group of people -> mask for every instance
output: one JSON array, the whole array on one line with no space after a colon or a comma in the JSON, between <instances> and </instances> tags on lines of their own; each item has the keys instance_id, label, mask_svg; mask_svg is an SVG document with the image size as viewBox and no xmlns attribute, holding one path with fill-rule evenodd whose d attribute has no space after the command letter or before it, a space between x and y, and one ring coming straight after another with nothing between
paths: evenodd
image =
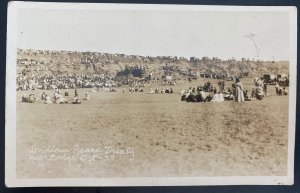
<instances>
[{"instance_id":1,"label":"group of people","mask_svg":"<svg viewBox=\"0 0 300 193\"><path fill-rule=\"evenodd\" d=\"M128 93L143 92L144 92L144 89L141 87L129 87L128 92ZM126 89L124 87L123 89L123 93L126 93Z\"/></svg>"},{"instance_id":2,"label":"group of people","mask_svg":"<svg viewBox=\"0 0 300 193\"><path fill-rule=\"evenodd\" d=\"M230 88L225 89L225 82L219 80L218 84L219 86L219 90L208 81L202 86L201 85L195 88L189 87L189 89L185 90L182 88L180 92L181 96L181 101L194 102L222 102L228 100L232 100L238 102L250 101L254 99L261 100L269 95L267 83L263 79L259 78L254 79L254 87L251 94L246 90L244 89L242 84L239 78L236 78L234 82ZM54 88L54 93L52 97L44 91L41 96L42 97L37 97L33 94L28 94L30 95L23 94L22 98L22 102L26 102L30 103L41 102L47 104L63 104L67 103L76 104L81 104L81 99L76 88L74 90L74 97L70 99L69 90L70 89L66 89L63 94L59 88ZM155 88L157 89L150 88L149 94L163 94L167 93L171 94L174 93L173 88L161 88L163 89ZM130 86L127 91L123 86L123 93L144 92L144 88L140 86ZM275 87L277 96L288 95L288 89L279 86L277 81ZM116 92L117 90L113 87L107 87L103 86L104 91L111 92ZM83 100L90 100L89 94L86 91ZM100 87L93 87L91 91L99 91ZM18 78L22 79L25 77L20 77Z\"/></svg>"},{"instance_id":3,"label":"group of people","mask_svg":"<svg viewBox=\"0 0 300 193\"><path fill-rule=\"evenodd\" d=\"M74 96L72 99L69 94L69 90L66 90L63 94L59 89L55 89L54 92L53 97L51 97L45 92L42 93L40 98L35 96L34 94L29 94L28 96L25 94L22 95L22 97L21 101L27 103L35 103L54 104L81 104L81 98L76 88L74 91ZM90 100L90 97L88 93L86 91L83 99L82 100Z\"/></svg>"},{"instance_id":4,"label":"group of people","mask_svg":"<svg viewBox=\"0 0 300 193\"><path fill-rule=\"evenodd\" d=\"M36 89L48 90L57 88L60 89L72 89L81 88L106 87L117 87L122 85L114 78L106 76L103 74L96 74L92 75L82 74L69 74L61 75L57 74L47 75L30 75L21 73L17 75L16 81L17 85L17 89L22 91L27 90L38 90Z\"/></svg>"},{"instance_id":5,"label":"group of people","mask_svg":"<svg viewBox=\"0 0 300 193\"><path fill-rule=\"evenodd\" d=\"M187 90L181 89L181 100L189 102L209 102L207 101L216 102L222 102L226 100L233 100L237 102L251 101L253 99L261 100L265 98L263 97L269 96L268 85L267 87L267 82L259 78L254 78L254 84L255 88L252 89L252 93L244 89L241 83L239 78L236 78L234 83L232 84L232 88L228 88L225 92L225 86L224 82L218 81L219 89L218 91L210 82L206 82L203 86L198 86L197 89L191 87ZM277 81L275 87L277 96L288 95L288 91L285 87L281 88Z\"/></svg>"},{"instance_id":6,"label":"group of people","mask_svg":"<svg viewBox=\"0 0 300 193\"><path fill-rule=\"evenodd\" d=\"M234 83L232 84L232 88L228 88L226 92L225 89L225 84L223 81L219 81L218 86L219 84L219 90L216 89L210 82L206 82L203 86L198 86L196 90L196 88L191 88L191 87L187 90L181 89L181 101L194 102L222 102L228 100L233 100L237 102L239 102L250 101L253 97L254 96L250 94L248 90L244 90L243 86L241 83L239 78L236 78Z\"/></svg>"},{"instance_id":7,"label":"group of people","mask_svg":"<svg viewBox=\"0 0 300 193\"><path fill-rule=\"evenodd\" d=\"M288 89L287 91L286 87L280 87L278 82L277 81L275 87L277 96L289 95L288 94Z\"/></svg>"},{"instance_id":8,"label":"group of people","mask_svg":"<svg viewBox=\"0 0 300 193\"><path fill-rule=\"evenodd\" d=\"M257 77L254 80L255 88L253 88L252 93L252 97L259 99L257 100L262 100L265 96L269 96L268 88L267 83L267 82ZM275 87L276 94L277 96L288 95L288 89L287 91L286 87L281 87L280 88L279 83L276 79L275 84L276 84Z\"/></svg>"},{"instance_id":9,"label":"group of people","mask_svg":"<svg viewBox=\"0 0 300 193\"><path fill-rule=\"evenodd\" d=\"M165 88L167 89L162 88L161 90L158 88L157 87L154 91L153 88L150 88L150 90L149 94L167 94L165 93L170 94L174 93L174 92L173 88Z\"/></svg>"}]
</instances>

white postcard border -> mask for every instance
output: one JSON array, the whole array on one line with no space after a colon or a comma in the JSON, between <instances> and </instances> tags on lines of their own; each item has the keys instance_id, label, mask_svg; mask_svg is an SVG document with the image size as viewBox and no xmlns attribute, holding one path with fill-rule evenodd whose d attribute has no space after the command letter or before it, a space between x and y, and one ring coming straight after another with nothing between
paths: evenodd
<instances>
[{"instance_id":1,"label":"white postcard border","mask_svg":"<svg viewBox=\"0 0 300 193\"><path fill-rule=\"evenodd\" d=\"M30 2L10 2L8 6L7 35L7 50L6 73L6 94L5 153L5 183L7 187L20 187L63 186L178 186L201 185L275 185L279 184L284 185L292 185L294 182L294 153L295 139L296 95L297 51L297 7L287 7L270 6L266 7L250 6L212 6L178 5L152 5L130 4L104 4L82 3L52 3ZM271 11L290 12L290 77L289 110L288 152L288 157L287 176L241 176L219 177L159 177L117 178L50 178L28 179L16 179L16 91L15 87L16 83L16 67L15 63L16 59L17 41L17 19L18 9L82 9L105 10L117 9L124 10L146 10L183 11L228 11L232 12L237 11L262 11L266 12Z\"/></svg>"}]
</instances>

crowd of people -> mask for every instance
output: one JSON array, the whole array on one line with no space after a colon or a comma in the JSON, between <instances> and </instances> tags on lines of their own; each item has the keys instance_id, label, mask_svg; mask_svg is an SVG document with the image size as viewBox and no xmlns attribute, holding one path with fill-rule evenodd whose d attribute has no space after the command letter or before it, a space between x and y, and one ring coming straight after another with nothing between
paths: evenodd
<instances>
[{"instance_id":1,"label":"crowd of people","mask_svg":"<svg viewBox=\"0 0 300 193\"><path fill-rule=\"evenodd\" d=\"M74 91L74 97L71 97L68 89L63 94L60 89L54 89L54 92L52 97L48 94L45 92L42 93L40 97L38 97L33 94L29 94L28 96L25 94L22 95L22 100L20 101L27 103L35 103L54 104L81 104L81 100L85 100L89 101L90 99L89 93L85 92L85 96L81 99L77 90L76 88Z\"/></svg>"},{"instance_id":2,"label":"crowd of people","mask_svg":"<svg viewBox=\"0 0 300 193\"><path fill-rule=\"evenodd\" d=\"M192 102L222 102L228 100L233 100L239 102L250 101L254 99L259 100L263 100L267 96L269 96L268 87L266 81L259 78L254 79L254 87L251 94L248 90L245 90L239 78L236 78L234 82L231 86L231 88L227 88L225 92L225 82L219 80L218 84L219 86L219 90L208 81L203 86L199 86L195 88L190 87L188 90L181 89L181 101ZM287 95L288 91L285 87L281 88L277 81L275 87L277 96Z\"/></svg>"},{"instance_id":3,"label":"crowd of people","mask_svg":"<svg viewBox=\"0 0 300 193\"><path fill-rule=\"evenodd\" d=\"M17 90L37 90L35 89L49 90L57 88L60 89L71 89L86 88L109 87L117 87L122 85L112 77L108 77L102 74L98 74L90 75L84 74L58 75L60 74L54 75L27 75L22 73L17 75L16 84L17 82Z\"/></svg>"},{"instance_id":4,"label":"crowd of people","mask_svg":"<svg viewBox=\"0 0 300 193\"><path fill-rule=\"evenodd\" d=\"M181 99L182 101L193 102L222 102L226 100L234 100L238 102L242 102L246 100L251 100L248 91L244 91L241 83L238 77L235 81L232 85L232 88L228 88L226 92L225 89L225 83L224 81L220 81L218 82L219 88L219 90L208 81L203 86L199 86L196 88L191 88L191 87L187 90L181 89Z\"/></svg>"},{"instance_id":5,"label":"crowd of people","mask_svg":"<svg viewBox=\"0 0 300 193\"><path fill-rule=\"evenodd\" d=\"M39 88L39 86L45 87L55 85L55 86L48 88L54 91L53 96L50 96L45 89L40 97L30 93L29 95L23 94L22 98L22 102L34 103L39 102L47 104L63 104L67 103L76 104L81 104L81 98L78 93L77 88L92 88L91 92L98 92L102 90L106 92L117 92L115 81L102 75L66 75L48 76L50 75L32 76L21 75L17 77L17 84L25 90L30 89ZM240 102L255 100L262 100L269 95L267 82L258 77L254 79L254 87L251 93L247 90L245 90L239 78L235 78L234 83L226 89L224 80L219 80L217 84L218 88L209 81L195 88L189 87L186 91L182 88L180 92L181 96L181 101L192 102L221 102L229 100ZM127 93L144 92L144 87L137 83L129 85L129 87L123 87L122 92ZM150 88L149 94L170 94L175 93L172 87L168 88ZM276 82L275 88L277 96L288 95L288 89L285 87L280 87L278 82ZM90 95L86 91L83 100L90 100ZM74 89L74 97L70 98L69 89ZM102 87L94 85L102 83ZM64 88L64 93L60 90Z\"/></svg>"},{"instance_id":6,"label":"crowd of people","mask_svg":"<svg viewBox=\"0 0 300 193\"><path fill-rule=\"evenodd\" d=\"M150 88L150 90L149 94L170 94L174 93L174 92L173 88L164 88L166 89L162 88L163 89L156 88L154 91L153 88Z\"/></svg>"}]
</instances>

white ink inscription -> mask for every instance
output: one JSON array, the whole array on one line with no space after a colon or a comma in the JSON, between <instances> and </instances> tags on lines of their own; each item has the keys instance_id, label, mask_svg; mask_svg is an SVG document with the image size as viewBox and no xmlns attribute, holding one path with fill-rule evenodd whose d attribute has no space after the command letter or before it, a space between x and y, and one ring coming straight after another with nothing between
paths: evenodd
<instances>
[{"instance_id":1,"label":"white ink inscription","mask_svg":"<svg viewBox=\"0 0 300 193\"><path fill-rule=\"evenodd\" d=\"M40 162L63 161L80 161L84 162L101 161L106 161L118 159L126 159L133 160L135 155L134 148L130 147L120 148L114 148L113 146L95 147L83 147L79 145L75 145L71 148L65 148L57 147L52 145L44 146L40 147L33 144L28 152L29 154L29 160L33 162Z\"/></svg>"}]
</instances>

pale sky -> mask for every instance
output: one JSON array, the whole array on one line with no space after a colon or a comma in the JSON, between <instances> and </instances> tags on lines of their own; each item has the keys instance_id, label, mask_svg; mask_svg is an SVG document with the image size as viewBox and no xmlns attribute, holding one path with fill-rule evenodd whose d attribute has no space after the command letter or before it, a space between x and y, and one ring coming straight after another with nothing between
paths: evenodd
<instances>
[{"instance_id":1,"label":"pale sky","mask_svg":"<svg viewBox=\"0 0 300 193\"><path fill-rule=\"evenodd\" d=\"M256 49L252 42L243 36L252 33L257 35L256 42L260 50L260 59L269 60L273 60L273 56L277 60L289 60L289 16L288 12L248 12L202 11L167 11L151 10L145 11L137 10L133 11L127 10L90 10L20 9L18 17L18 48L31 49L58 50L81 51L92 51L104 53L118 53L149 56L183 56L189 58L190 56L201 57L206 56L211 57L215 56L223 59L227 59L232 57L239 59L243 57L252 59L256 54Z\"/></svg>"}]
</instances>

